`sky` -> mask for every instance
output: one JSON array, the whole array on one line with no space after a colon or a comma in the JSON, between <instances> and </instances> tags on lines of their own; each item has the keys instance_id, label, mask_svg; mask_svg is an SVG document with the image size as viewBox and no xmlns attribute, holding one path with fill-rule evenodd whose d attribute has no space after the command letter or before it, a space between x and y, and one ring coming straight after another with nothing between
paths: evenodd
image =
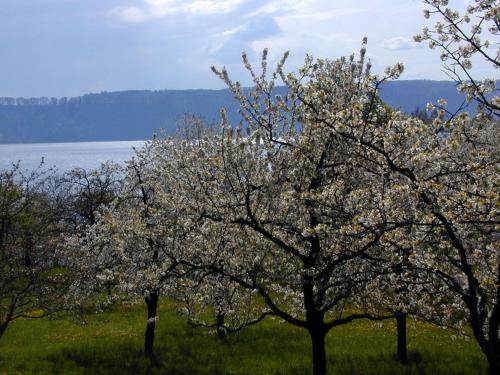
<instances>
[{"instance_id":1,"label":"sky","mask_svg":"<svg viewBox=\"0 0 500 375\"><path fill-rule=\"evenodd\" d=\"M368 55L376 73L397 62L405 63L405 71L401 79L447 79L440 65L439 52L430 50L424 45L414 43L412 37L431 23L423 17L423 4L421 0L145 0L0 0L0 96L19 97L46 97L76 96L91 92L145 89L219 89L225 86L210 70L211 65L218 67L227 66L230 76L246 85L250 82L241 64L241 54L244 50L253 62L258 63L263 48L269 48L270 63L276 62L287 49L291 54L286 67L293 71L300 67L307 53L324 58L336 58L358 51L364 36L368 37ZM459 9L466 7L467 0L450 0L450 6Z\"/></svg>"}]
</instances>

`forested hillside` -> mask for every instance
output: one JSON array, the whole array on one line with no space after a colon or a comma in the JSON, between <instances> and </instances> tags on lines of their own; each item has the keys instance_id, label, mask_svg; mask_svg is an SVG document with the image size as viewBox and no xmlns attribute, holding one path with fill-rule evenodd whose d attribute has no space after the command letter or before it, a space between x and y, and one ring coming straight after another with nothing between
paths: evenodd
<instances>
[{"instance_id":1,"label":"forested hillside","mask_svg":"<svg viewBox=\"0 0 500 375\"><path fill-rule=\"evenodd\" d=\"M0 98L0 143L21 143L44 142L129 140L151 139L153 132L163 129L168 133L173 132L180 117L183 113L202 115L208 122L218 121L220 109L224 107L228 110L230 120L234 123L238 122L237 104L228 90L163 90L159 91L139 91L105 92L72 98ZM387 103L410 113L418 107L424 108L428 101L435 101L439 98L446 98L451 109L458 107L462 100L452 82L440 81L417 80L389 82L382 89L382 97Z\"/></svg>"}]
</instances>

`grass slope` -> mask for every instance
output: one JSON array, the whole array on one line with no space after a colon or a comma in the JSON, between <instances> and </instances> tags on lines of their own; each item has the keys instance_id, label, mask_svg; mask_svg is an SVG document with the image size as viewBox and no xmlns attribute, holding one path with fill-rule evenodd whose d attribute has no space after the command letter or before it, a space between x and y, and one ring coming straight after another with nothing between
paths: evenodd
<instances>
[{"instance_id":1,"label":"grass slope","mask_svg":"<svg viewBox=\"0 0 500 375\"><path fill-rule=\"evenodd\" d=\"M153 365L142 357L143 333L145 326L144 309L140 306L121 307L114 311L88 316L85 324L59 319L20 320L11 324L0 342L0 374L168 374L172 375L245 374L310 374L310 340L304 331L270 319L230 337L225 343L204 329L189 327L184 320L173 312L174 308L170 303L163 303L160 309L155 346L159 362ZM409 322L409 348L412 352L413 362L404 366L395 362L392 357L395 350L395 326L392 321L383 323L359 322L333 329L327 339L329 373L347 375L406 375L419 374L438 375L481 374L486 372L486 362L475 344L462 338L455 338L451 332L420 323Z\"/></svg>"}]
</instances>

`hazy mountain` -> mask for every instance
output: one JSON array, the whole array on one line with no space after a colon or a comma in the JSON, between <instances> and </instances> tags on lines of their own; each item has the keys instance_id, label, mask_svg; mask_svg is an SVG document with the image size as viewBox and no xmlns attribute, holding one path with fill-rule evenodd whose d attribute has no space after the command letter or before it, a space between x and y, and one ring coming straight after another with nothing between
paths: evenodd
<instances>
[{"instance_id":1,"label":"hazy mountain","mask_svg":"<svg viewBox=\"0 0 500 375\"><path fill-rule=\"evenodd\" d=\"M233 123L237 123L239 117L237 113L238 105L228 90L163 90L161 91L139 91L105 92L72 98L0 98L0 143L18 143L84 141L129 140L149 139L156 130L163 129L169 133L173 132L179 119L183 113L198 114L210 122L218 121L221 108L226 108ZM391 82L382 87L381 94L386 103L410 113L418 107L423 108L427 102L443 98L447 99L450 108L457 108L463 99L458 95L453 82L439 81L416 80Z\"/></svg>"}]
</instances>

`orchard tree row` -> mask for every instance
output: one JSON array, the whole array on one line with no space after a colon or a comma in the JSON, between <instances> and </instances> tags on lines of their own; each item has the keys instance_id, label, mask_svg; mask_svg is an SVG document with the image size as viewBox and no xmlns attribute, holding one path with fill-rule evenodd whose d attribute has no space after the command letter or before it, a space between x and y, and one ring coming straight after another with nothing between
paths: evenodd
<instances>
[{"instance_id":1,"label":"orchard tree row","mask_svg":"<svg viewBox=\"0 0 500 375\"><path fill-rule=\"evenodd\" d=\"M152 139L119 171L120 181L114 187L109 169L92 180L85 175L73 176L81 188L61 190L73 197L74 227L69 218L53 220L37 213L44 202L29 179L17 179L6 172L0 192L10 216L2 217L0 244L2 263L0 325L18 316L30 315L35 301L51 312L45 297L65 298L67 308L103 306L125 300L143 300L147 313L144 354L152 357L158 302L163 297L183 302L183 311L192 325L214 327L220 337L271 316L305 330L311 337L313 374L326 374L325 337L338 326L362 319L378 320L396 318L398 327L398 358L406 360L406 316L413 316L472 335L488 361L490 374L500 373L500 322L499 153L499 103L495 79L472 80L472 58L483 58L498 69L498 43L499 1L478 0L462 15L447 6L446 0L427 0L426 17L440 17L433 30L426 29L414 38L442 51L447 70L465 95L464 108L452 112L443 100L436 104L437 115L431 123L387 107L379 98L379 88L385 81L398 78L404 69L401 63L387 69L383 75L372 74L365 50L366 39L359 54L336 60L307 58L298 73L285 72L287 53L269 73L266 49L258 72L243 54L243 61L254 83L251 89L244 89L223 69L212 69L224 81L240 104L241 123L231 125L222 110L220 126L208 126L195 117L186 117L176 136ZM62 225L68 238L55 248L38 239L41 260L26 264L24 228L56 228ZM24 302L12 293L11 308L2 306L10 290L27 293ZM478 103L480 111L473 117L463 110L468 102ZM275 96L276 85L287 86L283 96ZM8 222L15 217L15 232ZM492 40L481 36L484 29Z\"/></svg>"}]
</instances>

